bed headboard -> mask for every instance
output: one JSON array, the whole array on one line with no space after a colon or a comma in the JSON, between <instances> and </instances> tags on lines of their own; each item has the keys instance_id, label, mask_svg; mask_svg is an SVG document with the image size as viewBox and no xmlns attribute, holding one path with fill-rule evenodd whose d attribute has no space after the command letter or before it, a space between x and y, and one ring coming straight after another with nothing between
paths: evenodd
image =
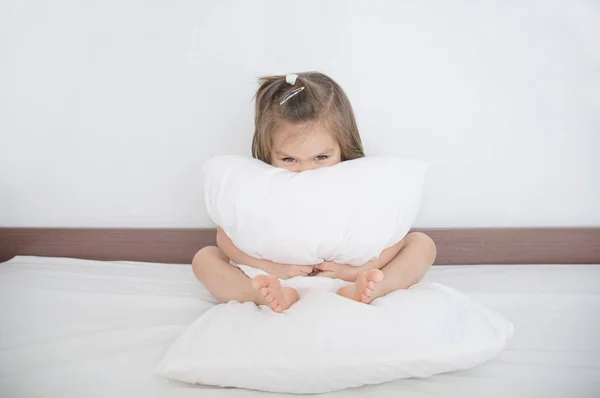
<instances>
[{"instance_id":1,"label":"bed headboard","mask_svg":"<svg viewBox=\"0 0 600 398\"><path fill-rule=\"evenodd\" d=\"M82 258L100 260L121 260L172 263L190 263L195 252L206 245L215 245L215 229L144 229L110 228L0 228L0 263L18 255ZM446 265L465 264L600 264L600 228L483 228L479 229L421 229L433 238L439 248L436 263Z\"/></svg>"}]
</instances>

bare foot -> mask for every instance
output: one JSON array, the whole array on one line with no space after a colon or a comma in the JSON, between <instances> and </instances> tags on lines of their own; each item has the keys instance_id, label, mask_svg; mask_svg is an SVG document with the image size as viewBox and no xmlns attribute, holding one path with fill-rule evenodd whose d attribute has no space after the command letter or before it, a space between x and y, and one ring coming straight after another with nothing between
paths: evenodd
<instances>
[{"instance_id":1,"label":"bare foot","mask_svg":"<svg viewBox=\"0 0 600 398\"><path fill-rule=\"evenodd\" d=\"M374 293L378 282L380 282L384 279L384 275L382 271L377 269L374 269L361 273L358 277L355 283L351 285L343 287L338 290L338 294L347 298L367 304L379 296Z\"/></svg>"},{"instance_id":2,"label":"bare foot","mask_svg":"<svg viewBox=\"0 0 600 398\"><path fill-rule=\"evenodd\" d=\"M269 306L276 312L282 312L287 309L299 299L298 292L294 289L286 287L282 287L278 278L270 275L259 275L252 279L252 286L261 293Z\"/></svg>"}]
</instances>

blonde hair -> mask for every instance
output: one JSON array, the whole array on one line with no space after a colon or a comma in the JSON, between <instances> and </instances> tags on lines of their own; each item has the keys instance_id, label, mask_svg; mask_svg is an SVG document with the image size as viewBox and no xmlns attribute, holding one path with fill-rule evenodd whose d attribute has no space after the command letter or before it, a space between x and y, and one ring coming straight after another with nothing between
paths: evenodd
<instances>
[{"instance_id":1,"label":"blonde hair","mask_svg":"<svg viewBox=\"0 0 600 398\"><path fill-rule=\"evenodd\" d=\"M252 144L252 156L267 163L271 163L271 157L273 136L280 122L294 123L323 123L333 134L340 147L342 161L360 158L365 156L360 136L350 101L340 86L332 79L324 74L316 72L299 73L294 85L287 83L284 75L262 77L259 81L260 85L256 94L255 121L255 131ZM294 94L301 86L305 88Z\"/></svg>"}]
</instances>

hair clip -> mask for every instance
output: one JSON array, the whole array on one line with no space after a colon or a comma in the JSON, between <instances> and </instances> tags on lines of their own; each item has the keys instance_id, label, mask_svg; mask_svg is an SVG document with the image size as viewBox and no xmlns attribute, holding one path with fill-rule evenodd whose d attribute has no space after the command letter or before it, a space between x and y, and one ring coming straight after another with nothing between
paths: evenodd
<instances>
[{"instance_id":1,"label":"hair clip","mask_svg":"<svg viewBox=\"0 0 600 398\"><path fill-rule=\"evenodd\" d=\"M286 82L291 85L295 85L296 81L298 77L298 75L296 74L287 74L286 77Z\"/></svg>"},{"instance_id":2,"label":"hair clip","mask_svg":"<svg viewBox=\"0 0 600 398\"><path fill-rule=\"evenodd\" d=\"M294 90L289 94L281 99L280 104L281 105L282 105L291 98L293 97L305 89L305 87L303 86Z\"/></svg>"}]
</instances>

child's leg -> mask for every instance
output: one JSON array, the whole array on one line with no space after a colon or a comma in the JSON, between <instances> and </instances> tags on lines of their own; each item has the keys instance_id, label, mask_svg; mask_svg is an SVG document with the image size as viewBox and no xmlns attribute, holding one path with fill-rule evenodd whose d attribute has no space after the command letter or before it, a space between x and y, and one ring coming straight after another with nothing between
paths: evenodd
<instances>
[{"instance_id":1,"label":"child's leg","mask_svg":"<svg viewBox=\"0 0 600 398\"><path fill-rule=\"evenodd\" d=\"M400 289L405 289L420 281L434 261L436 256L436 247L432 239L422 233L417 232L409 234L405 237L398 253L394 258L379 270L375 269L364 272L358 276L356 283L340 289L339 294L357 301L368 303L375 299Z\"/></svg>"},{"instance_id":2,"label":"child's leg","mask_svg":"<svg viewBox=\"0 0 600 398\"><path fill-rule=\"evenodd\" d=\"M282 312L298 300L298 293L293 289L280 286L278 278L268 275L260 275L251 280L238 268L230 264L229 259L218 247L209 246L202 249L195 255L192 264L193 271L198 280L221 302L227 302L233 300L241 302L253 302L259 305L268 305L276 311Z\"/></svg>"}]
</instances>

